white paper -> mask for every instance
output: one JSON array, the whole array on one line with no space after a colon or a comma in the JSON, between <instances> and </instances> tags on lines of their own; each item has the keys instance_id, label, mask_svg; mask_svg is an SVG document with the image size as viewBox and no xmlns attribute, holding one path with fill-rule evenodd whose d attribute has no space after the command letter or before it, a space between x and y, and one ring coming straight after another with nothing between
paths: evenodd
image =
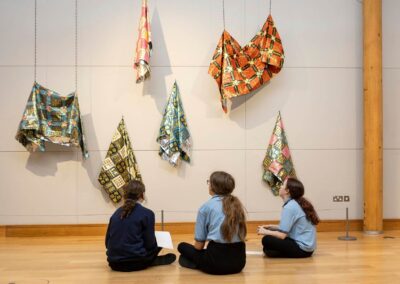
<instances>
[{"instance_id":1,"label":"white paper","mask_svg":"<svg viewBox=\"0 0 400 284\"><path fill-rule=\"evenodd\" d=\"M264 255L264 252L260 251L246 251L246 254L249 255L260 255L260 256Z\"/></svg>"},{"instance_id":2,"label":"white paper","mask_svg":"<svg viewBox=\"0 0 400 284\"><path fill-rule=\"evenodd\" d=\"M169 232L167 231L155 231L155 235L158 247L173 249L173 245L171 236Z\"/></svg>"}]
</instances>

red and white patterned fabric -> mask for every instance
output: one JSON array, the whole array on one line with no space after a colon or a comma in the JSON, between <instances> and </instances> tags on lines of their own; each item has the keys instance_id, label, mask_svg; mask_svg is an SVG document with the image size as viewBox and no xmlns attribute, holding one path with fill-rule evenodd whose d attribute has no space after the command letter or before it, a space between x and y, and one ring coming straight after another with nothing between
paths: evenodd
<instances>
[{"instance_id":1,"label":"red and white patterned fabric","mask_svg":"<svg viewBox=\"0 0 400 284\"><path fill-rule=\"evenodd\" d=\"M134 63L134 67L137 71L136 83L140 83L146 79L150 76L150 59L152 47L150 26L150 22L148 18L148 13L147 0L142 0L141 16L139 26L139 36L137 41L135 62Z\"/></svg>"}]
</instances>

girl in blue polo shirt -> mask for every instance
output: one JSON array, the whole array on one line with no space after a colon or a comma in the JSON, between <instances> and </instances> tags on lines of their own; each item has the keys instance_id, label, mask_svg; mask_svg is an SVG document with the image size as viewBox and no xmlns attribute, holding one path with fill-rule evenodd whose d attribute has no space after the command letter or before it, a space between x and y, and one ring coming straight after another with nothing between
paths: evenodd
<instances>
[{"instance_id":1,"label":"girl in blue polo shirt","mask_svg":"<svg viewBox=\"0 0 400 284\"><path fill-rule=\"evenodd\" d=\"M151 210L144 207L139 203L144 200L145 187L143 183L139 181L133 180L124 186L124 205L116 210L114 214L111 216L106 235L107 260L111 269L118 271L132 271L141 270L151 266L171 264L177 257L171 253L161 256L157 256L161 250L157 245L154 229L155 223L155 215Z\"/></svg>"},{"instance_id":2,"label":"girl in blue polo shirt","mask_svg":"<svg viewBox=\"0 0 400 284\"><path fill-rule=\"evenodd\" d=\"M197 269L210 274L229 274L238 273L244 268L246 261L245 241L246 233L246 221L244 209L239 199L231 194L235 187L235 182L232 176L224 172L218 171L211 174L210 178L207 182L209 186L209 192L211 199L202 205L198 212L195 230L195 240L194 245L186 243L179 243L178 250L181 254L179 260L180 265L188 268ZM204 245L208 242L206 250Z\"/></svg>"},{"instance_id":3,"label":"girl in blue polo shirt","mask_svg":"<svg viewBox=\"0 0 400 284\"><path fill-rule=\"evenodd\" d=\"M258 226L257 233L264 236L262 240L263 248L265 254L270 257L278 257L299 258L310 257L313 253L316 247L316 230L315 225L319 224L319 218L313 206L308 200L303 197L304 193L304 186L300 181L294 178L288 178L283 184L279 190L279 194L284 203L279 226L273 225Z\"/></svg>"}]
</instances>

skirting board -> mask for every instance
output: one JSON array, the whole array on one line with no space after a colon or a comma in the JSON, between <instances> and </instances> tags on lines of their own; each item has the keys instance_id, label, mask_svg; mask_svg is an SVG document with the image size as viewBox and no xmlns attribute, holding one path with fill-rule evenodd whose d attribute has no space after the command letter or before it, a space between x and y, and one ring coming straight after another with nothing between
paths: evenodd
<instances>
[{"instance_id":1,"label":"skirting board","mask_svg":"<svg viewBox=\"0 0 400 284\"><path fill-rule=\"evenodd\" d=\"M6 227L4 226L0 226L0 237L5 237L6 235Z\"/></svg>"},{"instance_id":2,"label":"skirting board","mask_svg":"<svg viewBox=\"0 0 400 284\"><path fill-rule=\"evenodd\" d=\"M106 234L107 224L66 224L64 225L6 225L0 226L0 237L38 237L61 236L102 236ZM163 230L169 231L173 234L194 234L194 223L192 222L181 223L165 223ZM317 227L318 232L345 232L345 220L323 220ZM262 224L277 224L277 221L247 221L247 229L249 233L255 233L258 226ZM386 219L384 222L384 230L400 230L400 219ZM362 231L363 227L363 220L350 220L349 223L350 231ZM156 230L162 230L161 224L156 224Z\"/></svg>"}]
</instances>

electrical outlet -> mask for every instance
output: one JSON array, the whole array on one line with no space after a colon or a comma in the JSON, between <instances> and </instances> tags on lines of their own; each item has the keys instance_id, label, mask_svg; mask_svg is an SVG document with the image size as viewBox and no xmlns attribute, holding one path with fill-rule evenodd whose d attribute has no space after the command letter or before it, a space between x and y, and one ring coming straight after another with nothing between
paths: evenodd
<instances>
[{"instance_id":1,"label":"electrical outlet","mask_svg":"<svg viewBox=\"0 0 400 284\"><path fill-rule=\"evenodd\" d=\"M335 195L334 197L333 195L333 202L343 202L343 196L339 195Z\"/></svg>"},{"instance_id":2,"label":"electrical outlet","mask_svg":"<svg viewBox=\"0 0 400 284\"><path fill-rule=\"evenodd\" d=\"M341 195L337 195L333 196L333 202L344 202L345 196Z\"/></svg>"},{"instance_id":3,"label":"electrical outlet","mask_svg":"<svg viewBox=\"0 0 400 284\"><path fill-rule=\"evenodd\" d=\"M350 202L350 196L349 195L345 195L344 198L344 202Z\"/></svg>"}]
</instances>

